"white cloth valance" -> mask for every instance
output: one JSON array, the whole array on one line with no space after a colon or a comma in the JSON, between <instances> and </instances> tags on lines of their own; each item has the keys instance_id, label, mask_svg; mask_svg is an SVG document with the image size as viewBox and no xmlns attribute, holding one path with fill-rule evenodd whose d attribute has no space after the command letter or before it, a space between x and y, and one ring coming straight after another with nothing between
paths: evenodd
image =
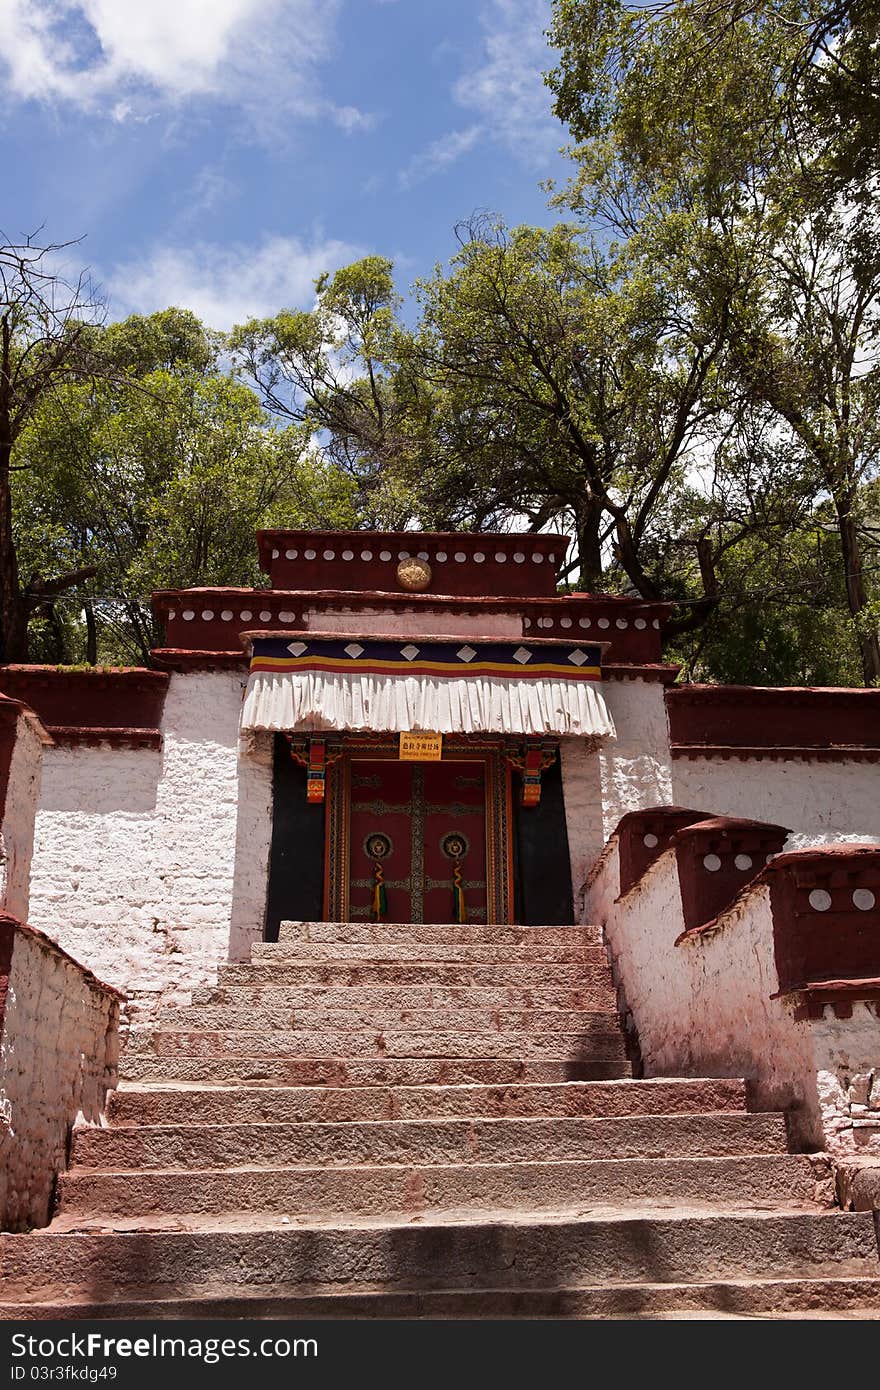
<instances>
[{"instance_id":1,"label":"white cloth valance","mask_svg":"<svg viewBox=\"0 0 880 1390\"><path fill-rule=\"evenodd\" d=\"M493 733L515 735L581 735L614 738L615 728L597 681L544 678L534 679L490 677L470 673L449 677L409 674L376 675L367 672L257 671L251 672L244 699L241 720L242 731L271 730L277 731L432 732L447 734Z\"/></svg>"}]
</instances>

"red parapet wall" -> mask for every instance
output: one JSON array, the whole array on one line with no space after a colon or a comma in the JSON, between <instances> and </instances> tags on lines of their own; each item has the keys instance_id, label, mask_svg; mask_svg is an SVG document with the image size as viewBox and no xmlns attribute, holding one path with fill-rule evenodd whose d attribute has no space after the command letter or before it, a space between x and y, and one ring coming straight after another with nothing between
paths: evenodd
<instances>
[{"instance_id":1,"label":"red parapet wall","mask_svg":"<svg viewBox=\"0 0 880 1390\"><path fill-rule=\"evenodd\" d=\"M630 891L640 880L649 868L669 847L673 837L678 830L697 821L705 821L709 813L673 806L658 806L628 813L622 817L615 831L618 842L619 868L619 889L621 897Z\"/></svg>"},{"instance_id":2,"label":"red parapet wall","mask_svg":"<svg viewBox=\"0 0 880 1390\"><path fill-rule=\"evenodd\" d=\"M788 852L775 858L761 876L769 883L773 922L775 955L780 994L842 982L844 992L851 992L855 982L880 984L880 845L841 845Z\"/></svg>"},{"instance_id":3,"label":"red parapet wall","mask_svg":"<svg viewBox=\"0 0 880 1390\"><path fill-rule=\"evenodd\" d=\"M731 817L718 817L691 824L679 829L671 839L676 856L685 933L695 932L713 920L732 903L746 885L762 871L770 858L782 850L790 830L773 824Z\"/></svg>"},{"instance_id":4,"label":"red parapet wall","mask_svg":"<svg viewBox=\"0 0 880 1390\"><path fill-rule=\"evenodd\" d=\"M112 668L69 669L32 665L0 666L0 692L13 700L22 701L32 709L55 741L65 743L104 741L154 747L159 747L161 719L169 678L167 673L138 668Z\"/></svg>"},{"instance_id":5,"label":"red parapet wall","mask_svg":"<svg viewBox=\"0 0 880 1390\"><path fill-rule=\"evenodd\" d=\"M845 758L880 759L880 689L818 688L777 688L699 685L683 685L666 690L672 756L677 757L724 756Z\"/></svg>"},{"instance_id":6,"label":"red parapet wall","mask_svg":"<svg viewBox=\"0 0 880 1390\"><path fill-rule=\"evenodd\" d=\"M453 596L551 596L556 593L557 575L567 555L569 538L555 534L516 535L467 533L284 531L259 531L257 536L261 568L269 575L273 589L399 592L403 586L396 575L400 562L412 558L424 561L432 573L424 591Z\"/></svg>"},{"instance_id":7,"label":"red parapet wall","mask_svg":"<svg viewBox=\"0 0 880 1390\"><path fill-rule=\"evenodd\" d=\"M165 631L165 644L154 653L154 660L184 668L188 656L195 665L203 653L209 664L237 663L244 656L244 632L347 633L347 619L354 615L370 614L374 636L412 636L412 627L398 621L400 614L417 614L428 632L433 614L463 618L461 636L470 636L479 622L485 623L487 640L492 638L491 625L494 617L512 615L521 623L522 641L547 640L603 643L608 675L671 682L678 668L662 663L662 623L669 606L603 595L575 594L544 599L489 597L458 597L411 593L256 590L204 588L154 593L153 608Z\"/></svg>"}]
</instances>

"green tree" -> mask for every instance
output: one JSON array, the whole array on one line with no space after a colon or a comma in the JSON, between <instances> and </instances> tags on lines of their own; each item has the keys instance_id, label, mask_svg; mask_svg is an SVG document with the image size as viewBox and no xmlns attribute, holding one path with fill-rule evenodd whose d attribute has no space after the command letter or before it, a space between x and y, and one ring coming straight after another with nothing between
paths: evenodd
<instances>
[{"instance_id":1,"label":"green tree","mask_svg":"<svg viewBox=\"0 0 880 1390\"><path fill-rule=\"evenodd\" d=\"M48 596L36 610L35 638L45 660L149 660L150 648L161 640L148 601L152 589L207 584L260 584L253 533L259 526L278 524L345 524L352 516L344 483L315 458L304 427L272 428L254 393L223 371L203 327L191 313L170 310L146 318L136 316L99 332L93 349L107 369L102 378L66 384L46 399L19 440L16 456L21 467L14 514L17 547L26 565L76 568L94 575L67 604Z\"/></svg>"},{"instance_id":2,"label":"green tree","mask_svg":"<svg viewBox=\"0 0 880 1390\"><path fill-rule=\"evenodd\" d=\"M85 577L78 569L46 577L43 564L23 581L13 522L13 500L17 472L25 465L14 455L21 437L38 409L68 382L86 377L95 368L91 352L92 326L100 321L102 307L86 275L69 284L54 268L57 257L70 248L54 245L39 246L30 240L0 244L0 663L27 659L28 621L39 603L76 585Z\"/></svg>"},{"instance_id":3,"label":"green tree","mask_svg":"<svg viewBox=\"0 0 880 1390\"><path fill-rule=\"evenodd\" d=\"M578 172L562 201L605 226L622 244L632 264L680 285L686 318L723 323L728 408L736 420L758 411L803 458L805 473L834 509L851 637L858 649L865 683L880 682L880 647L874 591L864 557L864 492L878 470L878 353L880 266L876 237L865 235L859 208L867 190L853 178L860 161L835 141L827 119L828 103L862 100L874 90L869 60L875 52L864 7L852 6L837 20L799 5L755 4L742 7L681 0L647 11L612 0L555 0L552 37L560 52L559 66L549 77L558 113L572 128ZM831 77L857 49L866 63L860 98L856 78L834 98ZM877 110L870 106L861 127L866 131ZM726 301L720 309L716 284L726 286ZM814 61L824 43L825 62Z\"/></svg>"}]
</instances>

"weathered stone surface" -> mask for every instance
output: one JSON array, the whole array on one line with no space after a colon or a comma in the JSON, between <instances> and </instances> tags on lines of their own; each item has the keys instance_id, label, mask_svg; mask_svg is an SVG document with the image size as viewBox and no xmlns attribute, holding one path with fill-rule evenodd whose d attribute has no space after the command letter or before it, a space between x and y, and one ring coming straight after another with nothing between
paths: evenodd
<instances>
[{"instance_id":1,"label":"weathered stone surface","mask_svg":"<svg viewBox=\"0 0 880 1390\"><path fill-rule=\"evenodd\" d=\"M8 918L3 927L12 950L0 1040L0 1225L9 1231L47 1224L56 1173L66 1167L71 1130L78 1115L97 1123L103 1114L106 1090L116 1082L119 1000L39 934L11 924Z\"/></svg>"}]
</instances>

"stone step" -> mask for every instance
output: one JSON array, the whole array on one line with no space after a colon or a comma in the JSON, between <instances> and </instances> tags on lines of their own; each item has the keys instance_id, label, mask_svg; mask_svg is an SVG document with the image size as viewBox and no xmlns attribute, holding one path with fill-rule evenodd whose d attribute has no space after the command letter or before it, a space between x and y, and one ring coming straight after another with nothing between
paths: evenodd
<instances>
[{"instance_id":1,"label":"stone step","mask_svg":"<svg viewBox=\"0 0 880 1390\"><path fill-rule=\"evenodd\" d=\"M128 1288L124 1299L95 1300L89 1285L65 1289L58 1302L44 1301L0 1302L0 1320L70 1320L281 1319L295 1321L318 1319L440 1319L449 1320L534 1318L591 1320L658 1318L672 1315L729 1318L798 1318L857 1317L861 1320L880 1318L880 1277L836 1275L832 1272L828 1277L727 1279L713 1282L607 1283L590 1287L465 1290L390 1291L351 1283L323 1292L298 1284L251 1292L238 1285L161 1287L145 1286Z\"/></svg>"},{"instance_id":2,"label":"stone step","mask_svg":"<svg viewBox=\"0 0 880 1390\"><path fill-rule=\"evenodd\" d=\"M121 1057L120 1074L126 1080L151 1083L258 1085L294 1087L453 1086L472 1083L494 1085L530 1083L555 1084L565 1082L630 1078L632 1066L624 1060L553 1060L463 1056L457 1059L448 1057L352 1059L344 1057L269 1057L262 1055L223 1057L160 1056L127 1052Z\"/></svg>"},{"instance_id":3,"label":"stone step","mask_svg":"<svg viewBox=\"0 0 880 1390\"><path fill-rule=\"evenodd\" d=\"M535 1213L568 1211L580 1214L618 1204L637 1210L648 1220L665 1203L685 1204L697 1192L703 1207L813 1205L817 1191L813 1168L807 1156L759 1154L693 1158L585 1159L518 1163L365 1165L356 1167L244 1167L226 1170L161 1169L123 1171L72 1169L60 1176L57 1198L66 1221L121 1219L136 1221L179 1215L191 1223L197 1215L209 1215L222 1222L245 1213L264 1224L278 1224L283 1216L297 1224L332 1218L351 1223L455 1214L477 1223L497 1211L528 1219Z\"/></svg>"},{"instance_id":4,"label":"stone step","mask_svg":"<svg viewBox=\"0 0 880 1390\"><path fill-rule=\"evenodd\" d=\"M263 1052L279 1058L338 1057L462 1058L471 1056L525 1060L536 1058L564 1061L624 1059L625 1043L621 1030L611 1026L607 1015L594 1015L596 1025L573 1033L424 1031L375 1029L367 1030L218 1030L132 1029L127 1040L126 1057L149 1052L157 1056L253 1057Z\"/></svg>"},{"instance_id":5,"label":"stone step","mask_svg":"<svg viewBox=\"0 0 880 1390\"><path fill-rule=\"evenodd\" d=\"M308 942L317 943L391 945L425 943L433 946L437 943L493 947L504 946L603 947L601 928L593 925L539 926L528 927L505 925L452 924L395 924L364 922L333 923L284 921L279 926L279 944Z\"/></svg>"},{"instance_id":6,"label":"stone step","mask_svg":"<svg viewBox=\"0 0 880 1390\"><path fill-rule=\"evenodd\" d=\"M304 1033L388 1030L435 1034L444 1032L492 1034L496 1032L585 1034L591 1036L596 1031L618 1031L618 1014L613 1005L602 1010L525 1010L429 1007L422 1009L365 1003L360 1006L332 1008L318 1001L309 1007L293 1008L289 1004L231 1005L193 1005L163 1011L159 1026L162 1030L203 1031L293 1031ZM134 1028L130 1037L138 1036L140 1029Z\"/></svg>"},{"instance_id":7,"label":"stone step","mask_svg":"<svg viewBox=\"0 0 880 1390\"><path fill-rule=\"evenodd\" d=\"M573 965L557 965L549 972L545 963L476 964L465 962L314 962L294 962L282 959L219 965L217 982L222 986L286 985L351 987L358 986L435 986L525 988L551 986L555 988L579 988L608 983L609 967L605 954L596 952L597 960Z\"/></svg>"},{"instance_id":8,"label":"stone step","mask_svg":"<svg viewBox=\"0 0 880 1390\"><path fill-rule=\"evenodd\" d=\"M608 963L604 948L596 946L563 947L559 946L499 946L448 944L439 941L428 943L389 943L383 946L369 943L353 944L337 944L330 942L255 943L250 949L253 962L274 961L289 963L319 961L361 961L371 963L403 963L462 962L478 964L569 964Z\"/></svg>"},{"instance_id":9,"label":"stone step","mask_svg":"<svg viewBox=\"0 0 880 1390\"><path fill-rule=\"evenodd\" d=\"M193 1006L222 1006L230 1009L286 1007L290 1010L315 1008L357 1010L391 1008L406 1009L559 1010L615 1010L615 995L609 971L607 981L579 987L453 986L406 984L384 986L378 985L311 986L263 984L255 985L230 985L195 989L192 996ZM163 1011L162 1022L168 1021Z\"/></svg>"},{"instance_id":10,"label":"stone step","mask_svg":"<svg viewBox=\"0 0 880 1390\"><path fill-rule=\"evenodd\" d=\"M78 1175L86 1169L186 1169L190 1171L236 1167L350 1166L405 1163L444 1164L515 1164L520 1162L713 1156L787 1152L784 1118L776 1114L722 1114L657 1116L451 1118L439 1120L390 1120L283 1124L272 1122L224 1126L212 1125L80 1127L75 1134L72 1164Z\"/></svg>"},{"instance_id":11,"label":"stone step","mask_svg":"<svg viewBox=\"0 0 880 1390\"><path fill-rule=\"evenodd\" d=\"M384 1223L376 1225L316 1225L268 1229L188 1229L92 1233L65 1231L59 1224L42 1231L0 1237L5 1299L50 1299L77 1287L89 1287L92 1300L117 1300L149 1282L186 1288L194 1296L201 1285L223 1285L257 1294L300 1283L310 1290L351 1288L354 1281L396 1292L414 1290L564 1289L618 1282L702 1282L746 1276L878 1276L877 1242L871 1213L784 1211L710 1213L693 1209L647 1215L644 1210L585 1216L564 1214L539 1220L491 1219ZM140 1192L127 1175L129 1194L136 1199Z\"/></svg>"},{"instance_id":12,"label":"stone step","mask_svg":"<svg viewBox=\"0 0 880 1390\"><path fill-rule=\"evenodd\" d=\"M425 1119L443 1116L530 1116L670 1114L745 1111L745 1083L740 1080L697 1080L659 1079L550 1084L369 1087L336 1087L133 1089L127 1086L108 1094L107 1114L111 1124L128 1125L298 1123Z\"/></svg>"}]
</instances>

